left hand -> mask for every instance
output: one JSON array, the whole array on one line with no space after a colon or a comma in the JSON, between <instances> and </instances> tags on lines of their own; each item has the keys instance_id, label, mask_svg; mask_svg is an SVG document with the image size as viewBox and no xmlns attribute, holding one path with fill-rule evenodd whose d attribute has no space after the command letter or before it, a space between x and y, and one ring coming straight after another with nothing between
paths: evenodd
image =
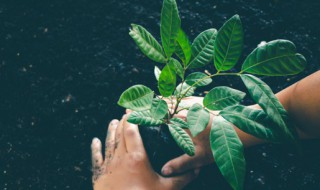
<instances>
[{"instance_id":1,"label":"left hand","mask_svg":"<svg viewBox=\"0 0 320 190\"><path fill-rule=\"evenodd\" d=\"M91 147L92 151L93 175L93 182L94 190L108 190L115 189L128 190L137 189L141 190L150 189L160 190L173 189L181 189L197 176L198 171L194 170L175 177L165 178L157 174L152 168L148 159L137 125L130 124L126 120L126 116L124 116L120 122L118 120L114 120L109 124L108 133L106 140L106 146L105 159L103 160L102 151L101 153L102 146L100 140L96 138L93 139Z\"/></svg>"}]
</instances>

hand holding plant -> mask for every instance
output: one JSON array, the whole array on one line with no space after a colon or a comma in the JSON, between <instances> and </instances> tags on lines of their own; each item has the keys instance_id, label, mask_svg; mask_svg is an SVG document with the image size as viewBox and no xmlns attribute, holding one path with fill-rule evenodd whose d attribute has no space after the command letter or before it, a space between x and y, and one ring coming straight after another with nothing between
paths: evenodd
<instances>
[{"instance_id":1,"label":"hand holding plant","mask_svg":"<svg viewBox=\"0 0 320 190\"><path fill-rule=\"evenodd\" d=\"M239 72L229 72L237 63L241 55L244 39L242 24L238 15L232 16L218 31L212 28L200 33L191 44L186 34L181 28L181 22L175 0L164 0L161 15L161 24L160 28L162 47L146 29L134 23L129 33L143 53L152 60L163 65L162 70L155 66L155 75L158 82L158 89L161 97L157 95L148 87L141 85L132 86L123 93L117 104L133 111L128 118L129 122L144 126L151 126L164 124L168 125L169 130L179 147L190 156L195 155L197 148L185 130L189 130L193 137L197 137L206 128L211 131L207 133L210 143L210 148L213 156L222 174L229 183L233 189L242 189L245 175L245 161L243 151L243 146L232 124L234 124L241 130L258 138L277 143L283 142L295 144L297 134L294 127L290 125L288 114L267 85L262 80L250 74L269 76L281 76L297 74L303 70L306 64L305 58L297 52L293 43L287 40L274 40L256 48L245 59ZM190 106L184 106L180 103L185 97L192 96L196 88L209 85L216 76L239 76L244 83L251 97L263 110L256 110L240 105L246 93L224 86L219 86L210 90L203 100L202 104L196 103ZM193 69L204 67L209 63L213 63L216 71L209 71L214 74L199 72L188 73ZM184 110L188 110L186 121L173 116ZM171 101L176 101L172 110L162 97L166 97ZM210 111L220 111L218 115L214 117L211 125L210 120Z\"/></svg>"}]
</instances>

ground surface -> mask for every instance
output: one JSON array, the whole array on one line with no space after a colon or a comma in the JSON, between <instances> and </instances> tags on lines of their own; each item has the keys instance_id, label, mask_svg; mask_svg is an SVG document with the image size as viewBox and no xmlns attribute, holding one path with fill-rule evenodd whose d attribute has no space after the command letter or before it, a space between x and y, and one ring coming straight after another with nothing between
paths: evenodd
<instances>
[{"instance_id":1,"label":"ground surface","mask_svg":"<svg viewBox=\"0 0 320 190\"><path fill-rule=\"evenodd\" d=\"M0 190L91 189L90 156L90 141L95 136L103 139L107 124L112 118L119 118L124 111L115 104L123 90L134 84L140 83L156 88L156 83L153 77L153 63L140 54L127 32L131 22L143 25L155 36L159 36L159 24L161 1L129 0L107 0L103 1L91 0L31 1L0 1ZM265 79L272 87L274 91L278 91L299 79L319 69L320 55L319 1L278 1L274 0L254 1L239 0L235 1L186 1L178 0L183 27L192 40L199 32L212 27L219 28L225 20L235 14L241 15L246 35L244 55L246 55L262 41L268 41L281 38L291 40L297 45L298 51L305 55L309 64L305 72L296 77ZM320 189L320 162L319 141L303 142L306 152L300 157L287 147L268 145L247 149L248 172L246 182L246 189ZM208 189L209 184L214 189L227 189L226 185L213 165L200 174L205 177L207 171L212 172L215 180L211 178L199 182L197 189ZM241 86L238 81L223 78L215 81L214 85L226 85ZM214 69L211 65L207 69Z\"/></svg>"}]
</instances>

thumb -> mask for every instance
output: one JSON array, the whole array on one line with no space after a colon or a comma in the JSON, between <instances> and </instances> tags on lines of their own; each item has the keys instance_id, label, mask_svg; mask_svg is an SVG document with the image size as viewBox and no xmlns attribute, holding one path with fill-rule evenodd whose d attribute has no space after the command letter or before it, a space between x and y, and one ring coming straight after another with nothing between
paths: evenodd
<instances>
[{"instance_id":1,"label":"thumb","mask_svg":"<svg viewBox=\"0 0 320 190\"><path fill-rule=\"evenodd\" d=\"M163 166L161 171L162 175L167 176L174 174L181 173L191 169L195 169L195 168L200 166L201 165L197 164L198 160L197 156L195 156L191 157L186 154L176 158L169 161Z\"/></svg>"},{"instance_id":2,"label":"thumb","mask_svg":"<svg viewBox=\"0 0 320 190\"><path fill-rule=\"evenodd\" d=\"M181 189L183 188L193 180L197 177L200 171L200 169L195 169L195 170L187 172L187 173L182 174L178 176L167 178L163 178L165 179L166 189Z\"/></svg>"}]
</instances>

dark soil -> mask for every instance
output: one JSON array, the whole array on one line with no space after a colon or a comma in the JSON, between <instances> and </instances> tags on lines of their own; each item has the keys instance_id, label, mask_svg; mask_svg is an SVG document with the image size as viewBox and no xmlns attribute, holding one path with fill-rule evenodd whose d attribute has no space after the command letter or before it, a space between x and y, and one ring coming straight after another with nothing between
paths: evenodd
<instances>
[{"instance_id":1,"label":"dark soil","mask_svg":"<svg viewBox=\"0 0 320 190\"><path fill-rule=\"evenodd\" d=\"M162 1L123 0L76 0L50 1L31 0L27 1L0 1L0 186L1 190L91 189L90 148L91 139L96 136L103 140L107 124L112 118L120 118L124 110L115 104L122 91L134 84L143 84L156 89L156 83L153 76L153 63L141 54L127 33L131 22L145 26L154 36L159 37L159 20ZM289 39L295 43L299 52L305 55L308 61L308 65L305 71L299 75L293 77L263 78L276 92L319 69L320 42L319 13L320 1L277 0L193 1L178 0L183 27L192 40L200 32L211 27L219 28L225 20L235 14L239 14L243 22L245 33L244 57L262 41L269 41L275 39ZM266 145L254 147L246 150L246 158L248 163L245 189L320 189L320 163L319 140L302 142L305 152L301 157L290 147L275 145ZM229 189L216 167L216 165L205 167L199 176L204 177L191 185L189 189ZM242 83L232 78L215 79L214 85L231 85L243 90ZM167 151L163 153L158 149L156 155L165 162ZM165 146L174 148L174 143ZM161 168L160 163L155 168ZM206 69L213 69L212 65Z\"/></svg>"}]
</instances>

